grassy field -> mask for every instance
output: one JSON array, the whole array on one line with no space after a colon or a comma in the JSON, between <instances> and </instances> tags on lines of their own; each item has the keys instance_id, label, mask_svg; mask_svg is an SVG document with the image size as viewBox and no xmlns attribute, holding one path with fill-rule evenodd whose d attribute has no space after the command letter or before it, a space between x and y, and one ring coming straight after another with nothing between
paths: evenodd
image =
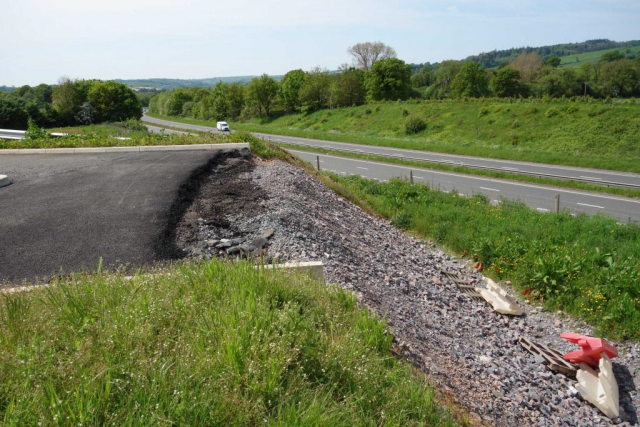
<instances>
[{"instance_id":1,"label":"grassy field","mask_svg":"<svg viewBox=\"0 0 640 427\"><path fill-rule=\"evenodd\" d=\"M496 158L640 172L640 103L634 100L614 104L601 101L584 102L529 100L502 100L455 100L373 104L355 107L320 111L310 114L298 114L230 123L234 129L347 142ZM406 135L405 122L414 117L422 119L426 125L425 130L413 135ZM207 122L185 119L167 118L171 120L202 124Z\"/></svg>"},{"instance_id":2,"label":"grassy field","mask_svg":"<svg viewBox=\"0 0 640 427\"><path fill-rule=\"evenodd\" d=\"M561 61L560 66L573 67L579 67L583 62L595 63L599 61L604 54L612 52L618 51L624 55L627 55L627 49L633 54L640 57L640 45L627 48L615 48L596 51L564 56L560 57ZM579 62L575 60L579 58Z\"/></svg>"},{"instance_id":3,"label":"grassy field","mask_svg":"<svg viewBox=\"0 0 640 427\"><path fill-rule=\"evenodd\" d=\"M432 190L425 186L398 181L383 183L363 179L355 176L347 177L331 175L333 180L346 187L357 197L361 198L380 214L393 220L396 226L430 239L463 256L477 260L483 264L485 274L500 279L510 279L525 298L540 302L552 310L560 309L567 313L584 319L596 327L598 334L611 338L640 340L640 225L622 224L603 216L572 216L568 213L552 214L540 214L520 203L503 201L499 206L492 206L486 197L477 195L469 199L452 194Z\"/></svg>"},{"instance_id":4,"label":"grassy field","mask_svg":"<svg viewBox=\"0 0 640 427\"><path fill-rule=\"evenodd\" d=\"M269 425L365 425L455 425L450 414L437 403L433 389L407 364L399 361L391 354L392 338L383 322L357 305L353 294L302 277L262 271L249 264L212 261L201 264L181 264L156 275L137 275L131 280L98 272L27 293L0 296L0 422L4 425L229 425L246 426Z\"/></svg>"}]
</instances>

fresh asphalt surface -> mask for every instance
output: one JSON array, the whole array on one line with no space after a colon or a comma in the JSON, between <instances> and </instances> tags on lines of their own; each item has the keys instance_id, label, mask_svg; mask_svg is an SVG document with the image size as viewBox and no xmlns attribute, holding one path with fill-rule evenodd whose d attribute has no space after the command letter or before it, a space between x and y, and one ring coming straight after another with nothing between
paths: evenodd
<instances>
[{"instance_id":1,"label":"fresh asphalt surface","mask_svg":"<svg viewBox=\"0 0 640 427\"><path fill-rule=\"evenodd\" d=\"M13 184L0 188L0 282L19 282L23 279L47 278L54 274L73 272L96 268L101 257L105 266L128 264L139 266L164 259L168 256L158 244L167 223L167 216L180 186L194 170L207 163L216 153L208 151L180 151L174 152L119 153L95 154L0 155L0 171L11 178Z\"/></svg>"},{"instance_id":2,"label":"fresh asphalt surface","mask_svg":"<svg viewBox=\"0 0 640 427\"><path fill-rule=\"evenodd\" d=\"M258 133L254 133L256 136L278 142L297 145L301 144L318 148L352 150L363 154L378 155L405 156L413 158L438 162L454 165L464 165L488 167L500 170L506 173L515 172L535 174L563 176L579 180L591 181L596 184L600 181L640 186L640 174L584 168L578 168L565 166L503 160L435 153L415 150L403 149L311 139ZM204 126L187 124L158 119L144 115L143 120L154 124L191 129L207 132L219 132L215 128Z\"/></svg>"},{"instance_id":3,"label":"fresh asphalt surface","mask_svg":"<svg viewBox=\"0 0 640 427\"><path fill-rule=\"evenodd\" d=\"M468 195L479 193L485 194L495 204L502 198L522 201L540 212L549 212L555 209L555 196L560 194L560 209L567 209L574 214L583 213L591 214L604 213L623 222L640 222L640 199L636 199L591 192L568 189L461 174L389 164L365 160L359 160L336 156L319 154L322 169L343 174L355 175L383 181L396 177L408 177L412 170L415 182L421 182L444 191L455 191ZM269 137L273 141L291 143L291 140L304 141L314 141L318 144L348 145L360 148L363 153L373 153L369 149L387 149L383 147L374 147L352 144L332 143L325 141L255 134L260 137ZM201 131L218 131L214 128L180 123L153 118L145 115L144 120L160 125L193 129ZM318 154L305 151L288 150L299 157L316 165ZM589 173L616 174L616 172L589 170L585 169L580 173ZM633 175L621 173L617 178L634 177ZM400 150L388 149L393 152L402 153L410 150ZM572 168L557 167L564 171ZM535 165L544 168L550 165ZM521 165L520 161L510 163Z\"/></svg>"}]
</instances>

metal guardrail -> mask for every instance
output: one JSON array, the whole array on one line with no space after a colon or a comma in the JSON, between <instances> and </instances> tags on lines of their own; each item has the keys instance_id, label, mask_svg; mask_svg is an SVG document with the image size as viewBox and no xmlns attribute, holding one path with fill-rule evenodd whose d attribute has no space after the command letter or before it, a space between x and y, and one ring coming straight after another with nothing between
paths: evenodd
<instances>
[{"instance_id":1,"label":"metal guardrail","mask_svg":"<svg viewBox=\"0 0 640 427\"><path fill-rule=\"evenodd\" d=\"M359 150L353 150L329 147L320 147L310 144L291 142L279 142L285 144L302 146L324 150L331 151L357 154L376 157L381 157L435 164L442 164L450 166L463 167L471 169L484 170L504 173L507 174L514 174L553 179L565 181L586 183L612 187L634 189L640 189L640 185L598 180L600 179L578 178L553 174L512 170L506 170L499 168L487 166L468 164L460 162L419 158L407 156L379 153L369 153ZM278 142L273 140L270 142Z\"/></svg>"}]
</instances>

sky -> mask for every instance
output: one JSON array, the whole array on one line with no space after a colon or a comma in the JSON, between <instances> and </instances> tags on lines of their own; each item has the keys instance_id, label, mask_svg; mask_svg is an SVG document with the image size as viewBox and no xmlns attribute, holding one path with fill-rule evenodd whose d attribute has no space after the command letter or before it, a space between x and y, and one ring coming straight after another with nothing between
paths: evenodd
<instances>
[{"instance_id":1,"label":"sky","mask_svg":"<svg viewBox=\"0 0 640 427\"><path fill-rule=\"evenodd\" d=\"M497 49L576 42L600 38L623 41L640 39L640 0L276 0L0 0L0 85L53 84L62 76L85 79L198 78L268 74L277 75L298 68L308 70L316 66L332 69L351 61L346 49L357 42L380 41L396 49L399 58L409 63L438 62L447 59L462 59L468 56Z\"/></svg>"}]
</instances>

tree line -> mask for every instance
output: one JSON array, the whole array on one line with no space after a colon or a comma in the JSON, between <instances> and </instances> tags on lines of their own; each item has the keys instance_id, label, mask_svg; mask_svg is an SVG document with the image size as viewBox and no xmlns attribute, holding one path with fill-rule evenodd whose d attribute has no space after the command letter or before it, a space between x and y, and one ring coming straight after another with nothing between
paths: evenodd
<instances>
[{"instance_id":1,"label":"tree line","mask_svg":"<svg viewBox=\"0 0 640 427\"><path fill-rule=\"evenodd\" d=\"M584 62L579 68L560 68L560 58L553 54L544 60L535 52L522 52L515 60L496 69L485 69L480 62L449 60L435 65L427 64L418 69L397 58L395 50L379 42L357 44L347 49L353 60L353 65L342 64L335 73L319 67L306 71L299 69L290 71L279 81L265 74L250 80L248 84L219 82L212 88L182 88L160 93L149 101L150 112L168 116L179 116L205 120L233 120L269 116L275 111L289 113L314 111L319 109L354 106L370 102L416 98L429 99L499 97L568 97L576 96L607 97L640 96L640 59L631 60L618 51L603 55L601 62L594 64Z\"/></svg>"},{"instance_id":2,"label":"tree line","mask_svg":"<svg viewBox=\"0 0 640 427\"><path fill-rule=\"evenodd\" d=\"M117 122L129 119L139 119L142 115L140 102L133 91L125 85L114 81L88 80L72 80L63 76L56 85L41 84L33 87L26 85L18 88L10 93L0 92L0 128L19 129L27 129L30 121L40 127L46 127L84 125L103 122Z\"/></svg>"},{"instance_id":3,"label":"tree line","mask_svg":"<svg viewBox=\"0 0 640 427\"><path fill-rule=\"evenodd\" d=\"M246 86L238 83L230 84L219 82L212 88L200 88L178 89L162 93L151 99L149 106L150 112L170 116L181 116L207 120L215 120L270 116L275 109L287 112L309 112L324 108L331 108L361 105L368 101L407 99L412 96L411 77L411 69L405 62L396 58L389 57L378 60L366 71L353 67L345 67L334 73L318 67L306 72L300 69L287 72L280 82L267 75L252 79Z\"/></svg>"},{"instance_id":4,"label":"tree line","mask_svg":"<svg viewBox=\"0 0 640 427\"><path fill-rule=\"evenodd\" d=\"M577 68L560 68L560 58L553 55L544 60L535 52L528 53L522 52L512 63L500 65L497 70L485 69L480 62L444 61L435 67L428 65L424 66L412 76L412 84L426 99L440 99L452 97L481 97L486 96L509 97L555 97L590 96L598 98L640 96L640 59L631 60L618 50L603 55L599 63L584 62Z\"/></svg>"}]
</instances>

